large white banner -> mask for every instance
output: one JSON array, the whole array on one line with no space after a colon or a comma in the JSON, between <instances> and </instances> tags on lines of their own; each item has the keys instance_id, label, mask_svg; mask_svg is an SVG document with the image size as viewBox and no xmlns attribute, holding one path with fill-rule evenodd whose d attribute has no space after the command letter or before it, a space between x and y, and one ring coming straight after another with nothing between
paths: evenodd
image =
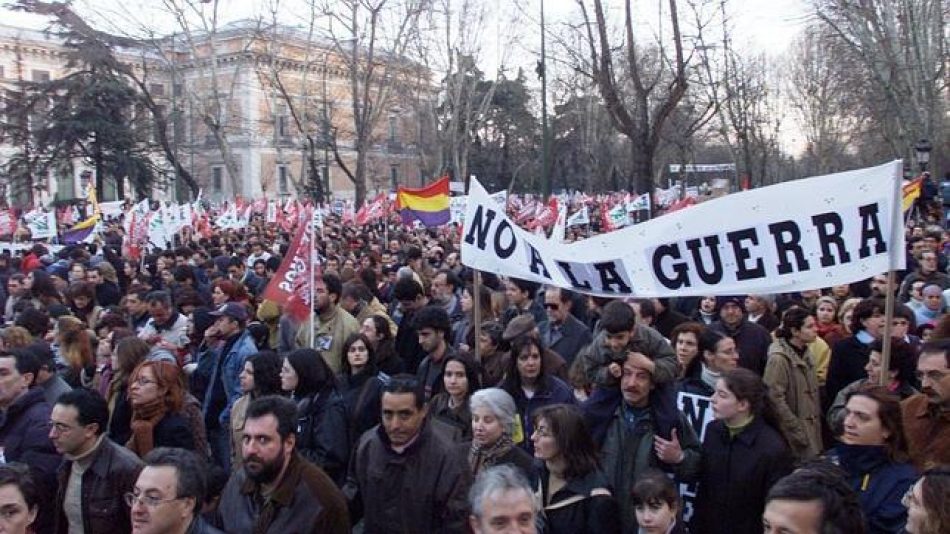
<instances>
[{"instance_id":1,"label":"large white banner","mask_svg":"<svg viewBox=\"0 0 950 534\"><path fill-rule=\"evenodd\" d=\"M627 228L574 243L556 244L522 230L507 217L477 181L472 181L466 209L461 251L463 264L476 269L563 287L594 295L648 297L791 292L854 282L891 269L905 268L903 231L892 233L892 221L902 221L894 182L900 179L902 162L897 161L875 167L794 181L725 196Z\"/></svg>"}]
</instances>

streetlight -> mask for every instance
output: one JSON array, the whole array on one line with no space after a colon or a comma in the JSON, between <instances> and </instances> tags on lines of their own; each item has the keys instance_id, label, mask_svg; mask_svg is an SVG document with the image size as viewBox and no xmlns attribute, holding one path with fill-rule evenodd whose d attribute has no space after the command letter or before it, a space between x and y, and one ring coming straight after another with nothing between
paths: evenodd
<instances>
[{"instance_id":1,"label":"streetlight","mask_svg":"<svg viewBox=\"0 0 950 534\"><path fill-rule=\"evenodd\" d=\"M926 171L932 149L933 148L930 142L926 139L922 139L917 142L915 148L917 161L920 167L922 173Z\"/></svg>"}]
</instances>

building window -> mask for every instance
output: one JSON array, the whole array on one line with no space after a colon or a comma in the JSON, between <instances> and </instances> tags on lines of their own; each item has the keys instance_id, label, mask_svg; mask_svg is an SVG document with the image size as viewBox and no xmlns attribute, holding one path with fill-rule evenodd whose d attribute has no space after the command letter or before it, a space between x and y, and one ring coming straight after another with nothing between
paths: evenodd
<instances>
[{"instance_id":1,"label":"building window","mask_svg":"<svg viewBox=\"0 0 950 534\"><path fill-rule=\"evenodd\" d=\"M398 185L398 164L391 164L391 185L393 190L396 190Z\"/></svg>"},{"instance_id":2,"label":"building window","mask_svg":"<svg viewBox=\"0 0 950 534\"><path fill-rule=\"evenodd\" d=\"M74 185L74 176L67 173L56 175L56 191L55 200L70 200L75 198Z\"/></svg>"},{"instance_id":3,"label":"building window","mask_svg":"<svg viewBox=\"0 0 950 534\"><path fill-rule=\"evenodd\" d=\"M389 116L389 142L394 145L397 141L397 116Z\"/></svg>"},{"instance_id":4,"label":"building window","mask_svg":"<svg viewBox=\"0 0 950 534\"><path fill-rule=\"evenodd\" d=\"M211 168L212 174L212 188L213 192L219 194L223 192L223 168L219 166L216 166Z\"/></svg>"},{"instance_id":5,"label":"building window","mask_svg":"<svg viewBox=\"0 0 950 534\"><path fill-rule=\"evenodd\" d=\"M45 70L41 70L33 69L31 75L32 81L40 83L50 82L50 72Z\"/></svg>"},{"instance_id":6,"label":"building window","mask_svg":"<svg viewBox=\"0 0 950 534\"><path fill-rule=\"evenodd\" d=\"M285 115L282 115L277 118L277 128L278 136L283 137L290 137L289 117Z\"/></svg>"},{"instance_id":7,"label":"building window","mask_svg":"<svg viewBox=\"0 0 950 534\"><path fill-rule=\"evenodd\" d=\"M151 84L149 87L149 91L152 97L165 97L165 86L162 84Z\"/></svg>"},{"instance_id":8,"label":"building window","mask_svg":"<svg viewBox=\"0 0 950 534\"><path fill-rule=\"evenodd\" d=\"M290 175L290 171L288 165L278 165L277 169L278 173L278 194L284 195L289 193Z\"/></svg>"}]
</instances>

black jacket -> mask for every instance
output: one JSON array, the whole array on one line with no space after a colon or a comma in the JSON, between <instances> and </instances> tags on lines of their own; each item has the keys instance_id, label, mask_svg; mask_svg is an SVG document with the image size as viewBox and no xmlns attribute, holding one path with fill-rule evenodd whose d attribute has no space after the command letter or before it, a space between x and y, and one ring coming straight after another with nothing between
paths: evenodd
<instances>
[{"instance_id":1,"label":"black jacket","mask_svg":"<svg viewBox=\"0 0 950 534\"><path fill-rule=\"evenodd\" d=\"M545 534L621 534L620 511L616 499L610 494L606 476L598 470L593 471L584 476L569 481L548 500L548 487L549 473L542 465L539 486L539 491L544 507Z\"/></svg>"},{"instance_id":2,"label":"black jacket","mask_svg":"<svg viewBox=\"0 0 950 534\"><path fill-rule=\"evenodd\" d=\"M28 465L33 476L39 487L41 496L38 516L34 526L37 533L42 534L52 531L54 512L51 508L52 501L56 491L56 473L62 459L49 438L51 407L46 403L43 388L33 387L16 399L4 412L0 413L0 443L6 463L19 462Z\"/></svg>"},{"instance_id":3,"label":"black jacket","mask_svg":"<svg viewBox=\"0 0 950 534\"><path fill-rule=\"evenodd\" d=\"M153 432L154 448L163 447L175 447L189 450L196 451L195 440L192 429L188 422L183 415L176 413L167 413L155 426Z\"/></svg>"},{"instance_id":4,"label":"black jacket","mask_svg":"<svg viewBox=\"0 0 950 534\"><path fill-rule=\"evenodd\" d=\"M354 375L338 375L339 390L342 396L351 437L351 441L357 441L363 433L380 423L381 411L381 398L385 375L365 371Z\"/></svg>"},{"instance_id":5,"label":"black jacket","mask_svg":"<svg viewBox=\"0 0 950 534\"><path fill-rule=\"evenodd\" d=\"M338 486L342 486L347 472L347 464L350 451L349 426L347 422L346 409L343 398L333 389L298 400L297 451L305 458L321 468Z\"/></svg>"},{"instance_id":6,"label":"black jacket","mask_svg":"<svg viewBox=\"0 0 950 534\"><path fill-rule=\"evenodd\" d=\"M551 324L548 320L539 325L539 333L547 348L557 353L567 362L568 366L572 364L578 353L593 341L593 337L589 328L569 313L558 333L553 333Z\"/></svg>"},{"instance_id":7,"label":"black jacket","mask_svg":"<svg viewBox=\"0 0 950 534\"><path fill-rule=\"evenodd\" d=\"M735 329L726 327L722 322L713 323L710 328L732 337L735 342L739 357L739 365L744 368L752 370L762 377L768 356L768 349L773 341L770 332L761 326L744 319Z\"/></svg>"},{"instance_id":8,"label":"black jacket","mask_svg":"<svg viewBox=\"0 0 950 534\"><path fill-rule=\"evenodd\" d=\"M131 532L130 510L124 501L124 494L132 491L143 464L135 454L106 438L101 442L90 467L82 474L81 489L81 496L83 523L83 531L100 534L122 534ZM56 534L68 534L69 525L63 509L65 494L73 462L64 461L58 473L58 489L56 497Z\"/></svg>"},{"instance_id":9,"label":"black jacket","mask_svg":"<svg viewBox=\"0 0 950 534\"><path fill-rule=\"evenodd\" d=\"M835 343L833 347L827 373L825 388L826 405L831 403L836 397L839 391L853 382L868 377L865 368L868 362L871 349L853 335Z\"/></svg>"},{"instance_id":10,"label":"black jacket","mask_svg":"<svg viewBox=\"0 0 950 534\"><path fill-rule=\"evenodd\" d=\"M777 480L791 471L793 460L789 449L779 432L767 425L760 417L756 417L749 425L734 438L730 438L729 430L720 419L710 423L706 430L702 446L701 467L695 512L690 531L701 534L762 533L762 515L768 491Z\"/></svg>"}]
</instances>

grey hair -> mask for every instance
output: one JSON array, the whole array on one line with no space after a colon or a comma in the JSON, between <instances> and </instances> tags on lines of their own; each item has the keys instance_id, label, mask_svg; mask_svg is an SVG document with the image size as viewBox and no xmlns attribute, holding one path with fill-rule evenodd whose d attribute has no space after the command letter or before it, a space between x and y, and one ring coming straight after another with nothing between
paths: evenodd
<instances>
[{"instance_id":1,"label":"grey hair","mask_svg":"<svg viewBox=\"0 0 950 534\"><path fill-rule=\"evenodd\" d=\"M517 409L516 405L511 395L501 388L494 387L482 389L473 393L469 401L470 410L473 411L479 408L485 408L491 411L500 421L509 435L513 434Z\"/></svg>"},{"instance_id":2,"label":"grey hair","mask_svg":"<svg viewBox=\"0 0 950 534\"><path fill-rule=\"evenodd\" d=\"M408 278L413 278L413 272L411 268L407 266L402 266L397 271L397 279Z\"/></svg>"},{"instance_id":3,"label":"grey hair","mask_svg":"<svg viewBox=\"0 0 950 534\"><path fill-rule=\"evenodd\" d=\"M472 515L479 520L482 516L484 501L492 495L500 492L515 491L523 491L528 499L532 504L532 510L536 515L538 511L538 503L534 496L533 490L527 478L515 467L509 464L502 464L487 468L478 475L469 493L469 502Z\"/></svg>"}]
</instances>

